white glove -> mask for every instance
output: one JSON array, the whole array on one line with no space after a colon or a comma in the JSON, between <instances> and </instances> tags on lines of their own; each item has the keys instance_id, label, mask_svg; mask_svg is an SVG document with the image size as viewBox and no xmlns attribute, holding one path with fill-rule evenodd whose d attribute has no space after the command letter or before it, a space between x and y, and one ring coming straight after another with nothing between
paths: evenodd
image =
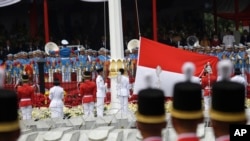
<instances>
[{"instance_id":1,"label":"white glove","mask_svg":"<svg viewBox=\"0 0 250 141\"><path fill-rule=\"evenodd\" d=\"M132 95L129 95L128 99L129 97L129 99L132 98Z\"/></svg>"}]
</instances>

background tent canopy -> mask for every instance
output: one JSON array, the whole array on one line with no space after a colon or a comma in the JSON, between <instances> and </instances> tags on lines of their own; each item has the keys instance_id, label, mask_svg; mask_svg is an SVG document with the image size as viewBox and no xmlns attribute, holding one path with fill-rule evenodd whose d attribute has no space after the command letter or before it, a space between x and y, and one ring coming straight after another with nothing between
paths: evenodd
<instances>
[{"instance_id":1,"label":"background tent canopy","mask_svg":"<svg viewBox=\"0 0 250 141\"><path fill-rule=\"evenodd\" d=\"M217 16L227 19L243 21L250 20L250 1L248 0L215 0L217 9ZM236 13L237 6L238 4L238 13Z\"/></svg>"}]
</instances>

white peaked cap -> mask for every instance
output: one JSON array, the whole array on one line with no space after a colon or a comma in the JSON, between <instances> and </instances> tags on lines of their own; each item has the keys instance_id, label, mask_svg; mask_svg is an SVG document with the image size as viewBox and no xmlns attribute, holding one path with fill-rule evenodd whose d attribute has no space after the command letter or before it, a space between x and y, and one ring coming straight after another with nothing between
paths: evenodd
<instances>
[{"instance_id":1,"label":"white peaked cap","mask_svg":"<svg viewBox=\"0 0 250 141\"><path fill-rule=\"evenodd\" d=\"M226 49L231 48L233 48L233 45L232 44L228 44L224 47L226 47Z\"/></svg>"},{"instance_id":2,"label":"white peaked cap","mask_svg":"<svg viewBox=\"0 0 250 141\"><path fill-rule=\"evenodd\" d=\"M247 46L244 46L241 42L238 47L241 48L245 48Z\"/></svg>"},{"instance_id":3,"label":"white peaked cap","mask_svg":"<svg viewBox=\"0 0 250 141\"><path fill-rule=\"evenodd\" d=\"M61 42L62 45L68 45L69 44L67 40L65 39L64 38Z\"/></svg>"},{"instance_id":4,"label":"white peaked cap","mask_svg":"<svg viewBox=\"0 0 250 141\"><path fill-rule=\"evenodd\" d=\"M233 65L231 61L227 59L226 59L219 61L217 65L217 68L219 76L221 76L222 80L229 80L233 72Z\"/></svg>"},{"instance_id":5,"label":"white peaked cap","mask_svg":"<svg viewBox=\"0 0 250 141\"><path fill-rule=\"evenodd\" d=\"M216 46L215 49L223 49L219 46Z\"/></svg>"},{"instance_id":6,"label":"white peaked cap","mask_svg":"<svg viewBox=\"0 0 250 141\"><path fill-rule=\"evenodd\" d=\"M85 51L85 49L86 48L82 47L81 46L80 51Z\"/></svg>"},{"instance_id":7,"label":"white peaked cap","mask_svg":"<svg viewBox=\"0 0 250 141\"><path fill-rule=\"evenodd\" d=\"M191 80L191 79L194 74L196 68L195 67L194 63L190 62L186 62L182 65L182 69L183 75L184 73L187 80Z\"/></svg>"}]
</instances>

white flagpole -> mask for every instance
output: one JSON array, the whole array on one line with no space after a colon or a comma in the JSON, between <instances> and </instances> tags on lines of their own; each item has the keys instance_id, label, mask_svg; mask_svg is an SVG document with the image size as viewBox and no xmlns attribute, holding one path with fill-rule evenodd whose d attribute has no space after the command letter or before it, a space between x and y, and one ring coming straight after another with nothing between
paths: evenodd
<instances>
[{"instance_id":1,"label":"white flagpole","mask_svg":"<svg viewBox=\"0 0 250 141\"><path fill-rule=\"evenodd\" d=\"M110 42L111 60L115 60L116 61L119 59L124 59L124 55L123 38L122 16L121 11L121 0L109 0L109 18ZM113 110L109 112L115 112L119 111L120 107L119 101L116 95L117 92L116 87L117 83L116 78L118 76L110 76L111 82L111 107Z\"/></svg>"}]
</instances>

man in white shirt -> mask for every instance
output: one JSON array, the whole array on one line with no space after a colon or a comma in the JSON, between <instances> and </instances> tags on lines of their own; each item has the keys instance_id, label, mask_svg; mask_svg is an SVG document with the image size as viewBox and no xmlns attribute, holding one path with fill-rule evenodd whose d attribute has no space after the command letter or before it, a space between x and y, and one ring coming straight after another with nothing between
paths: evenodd
<instances>
[{"instance_id":1,"label":"man in white shirt","mask_svg":"<svg viewBox=\"0 0 250 141\"><path fill-rule=\"evenodd\" d=\"M103 79L103 68L99 68L98 70L97 68L98 77L97 75L96 82L97 91L96 94L96 105L97 113L97 117L103 117L104 105L104 99L106 96L106 90L105 92L107 85L107 83L106 85Z\"/></svg>"},{"instance_id":2,"label":"man in white shirt","mask_svg":"<svg viewBox=\"0 0 250 141\"><path fill-rule=\"evenodd\" d=\"M117 96L119 97L121 108L120 106L121 110L121 114L122 113L126 114L127 113L128 105L128 98L130 93L129 89L130 89L129 79L128 77L124 75L125 70L121 68L120 70L119 68L119 73L120 73L117 77Z\"/></svg>"},{"instance_id":3,"label":"man in white shirt","mask_svg":"<svg viewBox=\"0 0 250 141\"><path fill-rule=\"evenodd\" d=\"M225 33L227 34L223 36L223 40L222 41L224 42L221 42L225 44L223 45L233 45L235 43L235 39L234 34L233 36L230 30L229 30Z\"/></svg>"}]
</instances>

